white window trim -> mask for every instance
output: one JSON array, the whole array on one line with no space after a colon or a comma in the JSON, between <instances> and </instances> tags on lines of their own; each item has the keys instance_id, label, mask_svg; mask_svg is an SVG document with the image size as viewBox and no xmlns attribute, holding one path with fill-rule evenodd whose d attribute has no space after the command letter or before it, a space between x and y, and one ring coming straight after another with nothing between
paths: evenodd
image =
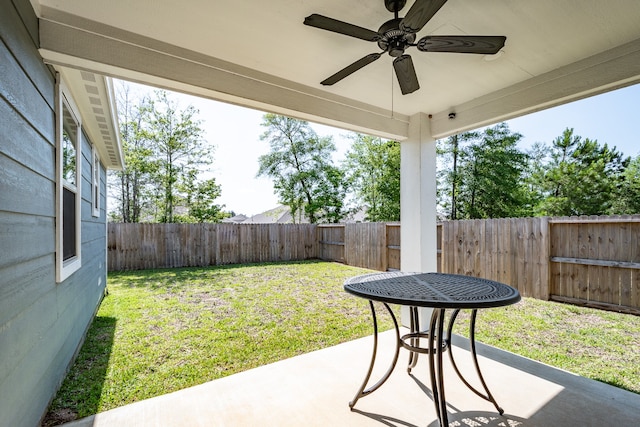
<instances>
[{"instance_id":1,"label":"white window trim","mask_svg":"<svg viewBox=\"0 0 640 427\"><path fill-rule=\"evenodd\" d=\"M94 145L92 148L92 190L91 194L92 198L92 213L93 217L100 217L100 172L101 166L100 159L98 151Z\"/></svg>"},{"instance_id":2,"label":"white window trim","mask_svg":"<svg viewBox=\"0 0 640 427\"><path fill-rule=\"evenodd\" d=\"M81 171L82 161L82 132L80 115L67 87L58 73L56 79L56 109L55 113L56 123L56 223L56 283L64 281L81 267L81 214L82 196L81 192L82 184L82 175ZM67 260L63 260L63 198L64 188L74 189L63 178L63 152L62 148L63 140L62 136L63 130L63 104L77 122L76 143L76 184L74 190L76 194L75 200L76 242L76 256Z\"/></svg>"}]
</instances>

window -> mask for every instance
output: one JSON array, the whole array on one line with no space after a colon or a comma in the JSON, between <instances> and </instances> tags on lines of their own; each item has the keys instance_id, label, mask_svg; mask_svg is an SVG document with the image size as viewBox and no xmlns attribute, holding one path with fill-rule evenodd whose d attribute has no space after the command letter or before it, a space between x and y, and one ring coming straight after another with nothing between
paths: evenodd
<instances>
[{"instance_id":1,"label":"window","mask_svg":"<svg viewBox=\"0 0 640 427\"><path fill-rule=\"evenodd\" d=\"M81 264L81 238L80 234L81 226L81 130L79 116L75 111L74 104L62 82L58 80L56 111L56 162L57 166L56 189L56 278L59 283L64 280L80 268Z\"/></svg>"},{"instance_id":2,"label":"window","mask_svg":"<svg viewBox=\"0 0 640 427\"><path fill-rule=\"evenodd\" d=\"M94 145L92 152L93 151L92 181L92 214L95 218L100 216L100 160L98 152Z\"/></svg>"}]
</instances>

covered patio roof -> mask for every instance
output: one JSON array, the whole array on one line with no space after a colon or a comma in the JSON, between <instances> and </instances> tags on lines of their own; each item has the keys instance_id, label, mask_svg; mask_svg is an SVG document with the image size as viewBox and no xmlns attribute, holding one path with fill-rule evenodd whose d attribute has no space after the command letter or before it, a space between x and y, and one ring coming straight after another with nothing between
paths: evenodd
<instances>
[{"instance_id":1,"label":"covered patio roof","mask_svg":"<svg viewBox=\"0 0 640 427\"><path fill-rule=\"evenodd\" d=\"M381 24L393 17L381 0L270 0L211 1L207 0L141 2L88 0L81 1L31 0L39 17L41 54L49 63L143 83L352 130L402 140L409 138L409 118L421 112L430 117L431 138L440 138L640 82L640 10L636 0L597 1L511 0L447 1L417 35L417 39L427 35L506 35L506 44L497 55L421 52L414 47L405 51L412 56L421 89L403 96L393 74L392 59L387 55L332 86L322 86L319 82L363 56L381 51L375 43L303 25L304 18L315 13L376 31ZM409 0L399 14L403 17L414 3Z\"/></svg>"},{"instance_id":2,"label":"covered patio roof","mask_svg":"<svg viewBox=\"0 0 640 427\"><path fill-rule=\"evenodd\" d=\"M304 25L304 18L316 13L376 31L391 15L381 0L204 0L174 1L85 0L81 1L30 0L38 17L40 53L46 62L62 70L71 69L128 80L405 142L402 146L402 270L434 271L436 257L435 190L435 147L434 140L640 82L640 8L637 0L600 1L514 0L448 0L417 34L418 39L428 35L505 35L507 44L496 55L420 52L414 46L407 51L413 59L420 89L403 96L393 73L392 58L385 56L330 87L319 82L360 58L381 51L376 44ZM217 411L201 388L174 407L166 400L140 410L138 422L123 423L130 425L155 425L176 411L191 411L210 420L247 411L297 424L296 414L315 421L319 415L344 418L316 425L424 425L434 419L431 402L419 394L421 385L407 375L395 374L406 381L390 391L404 391L400 399L389 399L383 388L362 404L362 414L349 412L346 403L361 375L354 370L368 354L339 352L338 359L359 362L341 366L331 362L328 352L301 356L302 366L277 365L260 368L266 375L258 379L259 371L251 371L235 382L225 379L213 383L211 392L220 397L232 389L236 394L217 402L226 412ZM637 395L611 395L611 389L581 382L580 378L561 372L563 382L520 359L528 368L493 367L495 384L503 385L497 397L516 421L525 420L524 425L552 425L578 421L591 422L597 409L614 425L630 425L638 409ZM343 412L326 413L336 403L319 402L319 390L291 372L309 373L323 383L324 399L339 399ZM452 388L451 401L459 411L491 409L456 396ZM259 386L276 391L248 401L246 387ZM105 415L104 425L121 425L128 415ZM78 425L102 425L101 416ZM404 16L414 3L409 0L399 16ZM349 390L331 382L337 379L348 383ZM634 413L621 412L627 399ZM290 384L289 395L277 392ZM573 406L580 409L567 415L564 411ZM305 404L304 413L295 410Z\"/></svg>"}]
</instances>

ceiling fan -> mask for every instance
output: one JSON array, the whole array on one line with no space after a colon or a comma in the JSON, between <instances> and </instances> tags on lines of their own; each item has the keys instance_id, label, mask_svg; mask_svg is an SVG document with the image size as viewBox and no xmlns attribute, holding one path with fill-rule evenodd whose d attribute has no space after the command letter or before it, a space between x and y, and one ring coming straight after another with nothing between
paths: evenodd
<instances>
[{"instance_id":1,"label":"ceiling fan","mask_svg":"<svg viewBox=\"0 0 640 427\"><path fill-rule=\"evenodd\" d=\"M313 14L305 18L304 24L310 26L376 43L382 52L369 54L344 68L321 82L322 85L333 85L355 72L378 59L386 52L394 58L393 64L397 79L403 95L410 94L420 88L411 56L404 52L409 47L415 46L420 52L444 52L486 54L495 54L503 47L506 40L506 36L473 36L465 35L427 36L420 39L415 44L416 35L448 0L416 0L403 19L397 14L406 5L406 0L384 0L385 6L389 11L394 13L394 18L382 24L377 32L318 14Z\"/></svg>"}]
</instances>

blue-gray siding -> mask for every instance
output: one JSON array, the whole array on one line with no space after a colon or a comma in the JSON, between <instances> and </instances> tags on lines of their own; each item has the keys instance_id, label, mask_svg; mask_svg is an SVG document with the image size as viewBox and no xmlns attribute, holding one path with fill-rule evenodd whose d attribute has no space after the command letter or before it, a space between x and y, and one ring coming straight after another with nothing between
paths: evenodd
<instances>
[{"instance_id":1,"label":"blue-gray siding","mask_svg":"<svg viewBox=\"0 0 640 427\"><path fill-rule=\"evenodd\" d=\"M43 62L37 51L37 20L28 0L0 0L0 427L36 427L54 395L80 345L103 294L106 281L106 192L105 171L101 170L101 212L98 218L91 216L91 147L84 134L82 140L82 268L63 283L55 283L55 117L54 112L55 82L53 73Z\"/></svg>"}]
</instances>

